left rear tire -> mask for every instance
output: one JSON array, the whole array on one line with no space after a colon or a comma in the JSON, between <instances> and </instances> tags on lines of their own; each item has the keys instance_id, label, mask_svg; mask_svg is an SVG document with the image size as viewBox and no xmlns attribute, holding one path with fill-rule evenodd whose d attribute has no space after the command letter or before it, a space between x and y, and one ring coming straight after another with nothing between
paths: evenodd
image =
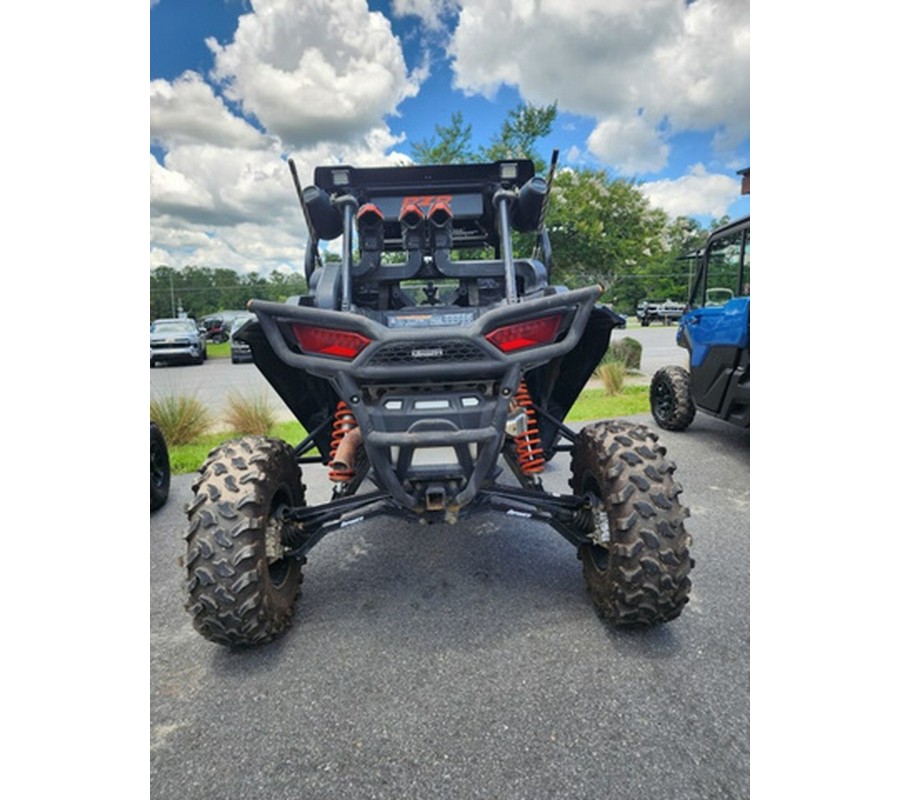
<instances>
[{"instance_id":1,"label":"left rear tire","mask_svg":"<svg viewBox=\"0 0 900 800\"><path fill-rule=\"evenodd\" d=\"M210 453L193 488L194 500L188 507L186 607L197 630L210 641L232 647L265 643L281 635L291 625L302 578L300 561L285 556L281 541L281 510L305 505L305 488L292 449L285 441L255 436L228 441Z\"/></svg>"}]
</instances>

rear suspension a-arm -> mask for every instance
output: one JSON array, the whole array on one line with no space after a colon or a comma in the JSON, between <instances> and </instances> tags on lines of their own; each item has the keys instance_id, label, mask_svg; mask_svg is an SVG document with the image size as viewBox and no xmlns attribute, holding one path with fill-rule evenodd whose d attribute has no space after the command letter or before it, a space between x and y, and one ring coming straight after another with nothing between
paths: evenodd
<instances>
[{"instance_id":1,"label":"rear suspension a-arm","mask_svg":"<svg viewBox=\"0 0 900 800\"><path fill-rule=\"evenodd\" d=\"M406 516L395 505L389 493L385 492L372 492L367 494L344 497L322 505L292 508L282 512L282 543L286 549L285 556L295 558L302 558L328 533L345 528L376 516L387 514Z\"/></svg>"},{"instance_id":2,"label":"rear suspension a-arm","mask_svg":"<svg viewBox=\"0 0 900 800\"><path fill-rule=\"evenodd\" d=\"M532 519L550 525L576 548L593 541L589 535L593 529L593 521L589 502L585 497L574 495L560 495L505 486L494 486L481 490L472 505L474 511L479 506L489 506L515 517Z\"/></svg>"},{"instance_id":3,"label":"rear suspension a-arm","mask_svg":"<svg viewBox=\"0 0 900 800\"><path fill-rule=\"evenodd\" d=\"M411 521L424 518L399 505L388 492L377 491L362 495L345 497L322 505L288 509L282 513L282 541L288 557L301 559L326 535L383 515L393 516ZM533 519L551 526L573 545L577 547L591 542L590 533L593 528L590 506L585 497L570 495L559 495L507 486L492 486L481 490L470 504L460 509L460 517L491 508L504 512L510 516Z\"/></svg>"}]
</instances>

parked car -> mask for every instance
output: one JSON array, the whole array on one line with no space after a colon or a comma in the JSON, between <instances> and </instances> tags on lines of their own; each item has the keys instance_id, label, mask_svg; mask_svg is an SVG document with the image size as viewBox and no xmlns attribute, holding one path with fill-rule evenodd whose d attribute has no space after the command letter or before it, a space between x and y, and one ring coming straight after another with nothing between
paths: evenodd
<instances>
[{"instance_id":1,"label":"parked car","mask_svg":"<svg viewBox=\"0 0 900 800\"><path fill-rule=\"evenodd\" d=\"M230 326L231 348L231 359L232 363L253 363L253 355L249 345L246 341L236 336L245 325L256 320L256 314L248 314L234 318Z\"/></svg>"},{"instance_id":2,"label":"parked car","mask_svg":"<svg viewBox=\"0 0 900 800\"><path fill-rule=\"evenodd\" d=\"M207 349L206 336L193 319L158 319L150 324L150 366L165 362L184 362L200 364L207 358Z\"/></svg>"},{"instance_id":3,"label":"parked car","mask_svg":"<svg viewBox=\"0 0 900 800\"><path fill-rule=\"evenodd\" d=\"M150 510L155 511L166 503L169 494L171 470L167 446L165 439L159 427L151 419L150 426Z\"/></svg>"}]
</instances>

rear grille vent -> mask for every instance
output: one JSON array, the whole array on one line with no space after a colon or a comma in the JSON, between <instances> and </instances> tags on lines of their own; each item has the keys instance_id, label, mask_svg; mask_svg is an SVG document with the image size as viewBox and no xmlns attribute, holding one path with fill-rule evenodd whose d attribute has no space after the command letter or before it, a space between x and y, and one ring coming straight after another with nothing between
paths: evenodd
<instances>
[{"instance_id":1,"label":"rear grille vent","mask_svg":"<svg viewBox=\"0 0 900 800\"><path fill-rule=\"evenodd\" d=\"M423 364L456 362L471 362L485 359L488 355L479 347L470 341L462 340L431 340L414 342L397 342L384 345L373 356L369 364L379 366Z\"/></svg>"}]
</instances>

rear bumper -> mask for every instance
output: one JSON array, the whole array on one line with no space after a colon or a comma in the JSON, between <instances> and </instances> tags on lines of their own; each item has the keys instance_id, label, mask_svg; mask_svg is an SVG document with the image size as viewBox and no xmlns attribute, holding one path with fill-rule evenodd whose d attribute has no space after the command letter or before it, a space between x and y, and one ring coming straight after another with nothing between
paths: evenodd
<instances>
[{"instance_id":1,"label":"rear bumper","mask_svg":"<svg viewBox=\"0 0 900 800\"><path fill-rule=\"evenodd\" d=\"M269 343L280 360L288 365L328 379L345 374L360 382L410 381L417 382L460 378L498 376L514 365L525 368L547 362L573 348L582 335L592 308L600 293L599 287L594 286L486 309L467 309L458 316L469 324L398 327L389 326L363 315L313 307L251 300L247 307L256 314ZM566 313L564 333L554 343L505 354L486 341L485 336L491 331L502 326L557 312ZM372 342L355 359L342 359L304 353L296 343L290 327L296 323L360 333ZM457 350L446 352L443 346L448 343L459 349L469 346L463 357L456 356ZM405 348L409 355L408 359L396 356Z\"/></svg>"},{"instance_id":2,"label":"rear bumper","mask_svg":"<svg viewBox=\"0 0 900 800\"><path fill-rule=\"evenodd\" d=\"M301 394L311 397L325 385L347 404L358 427L375 482L390 494L398 505L416 513L442 508L450 517L476 497L480 489L495 476L499 456L506 440L506 425L514 411L511 405L526 371L561 359L581 343L599 293L598 286L485 309L460 309L461 325L432 325L425 308L421 325L393 327L359 314L253 300L248 307L256 313L264 338L248 332L258 366L291 408L304 408ZM302 352L292 331L295 324L350 331L371 341L355 358L342 359ZM563 320L555 341L506 354L484 337L498 328L556 313ZM309 409L307 419L297 415L308 431L331 423ZM606 337L596 348L598 362L608 341L608 329L604 328ZM327 451L321 436L316 440L321 453ZM441 319L457 316L455 312L436 315ZM553 386L557 379L548 377L546 382Z\"/></svg>"}]
</instances>

